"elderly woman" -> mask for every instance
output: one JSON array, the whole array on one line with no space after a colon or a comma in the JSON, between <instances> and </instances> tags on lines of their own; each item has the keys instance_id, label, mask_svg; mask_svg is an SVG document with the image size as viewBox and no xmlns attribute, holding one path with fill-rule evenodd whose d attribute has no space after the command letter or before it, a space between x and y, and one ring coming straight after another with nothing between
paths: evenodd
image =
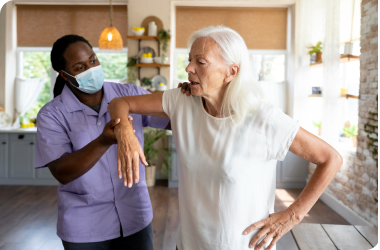
<instances>
[{"instance_id":1,"label":"elderly woman","mask_svg":"<svg viewBox=\"0 0 380 250\"><path fill-rule=\"evenodd\" d=\"M186 68L192 96L183 97L180 88L150 95L121 97L113 99L108 107L112 118L121 118L120 124L116 126L114 131L118 142L118 164L119 178L121 174L131 187L133 172L138 174L139 158L145 164L145 158L128 119L128 113L170 118L179 160L179 194L180 224L178 229L177 244L179 250L236 250L252 248L259 249L275 249L275 243L287 232L302 220L324 191L342 164L342 157L328 144L299 127L297 122L282 112L260 101L260 89L252 79L247 48L241 36L229 28L219 26L205 28L194 33L190 40L189 64ZM288 150L318 166L307 185L296 201L284 210L274 213L276 165L277 160L283 160ZM134 182L138 183L138 175L134 175Z\"/></svg>"}]
</instances>

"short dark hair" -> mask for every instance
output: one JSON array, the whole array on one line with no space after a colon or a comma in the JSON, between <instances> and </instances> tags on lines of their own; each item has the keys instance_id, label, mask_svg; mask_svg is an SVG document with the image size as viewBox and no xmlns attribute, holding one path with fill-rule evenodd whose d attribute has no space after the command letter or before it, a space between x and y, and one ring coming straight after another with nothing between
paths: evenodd
<instances>
[{"instance_id":1,"label":"short dark hair","mask_svg":"<svg viewBox=\"0 0 380 250\"><path fill-rule=\"evenodd\" d=\"M87 44L92 48L92 47L88 41L84 38L78 35L77 35L69 34L71 35L66 35L58 39L54 44L51 53L51 61L52 67L55 71L59 72L60 70L64 70L66 66L66 61L64 57L64 54L67 48L73 43L79 42L83 42ZM66 82L59 74L56 80L53 92L55 97L59 95L60 95L66 83Z\"/></svg>"}]
</instances>

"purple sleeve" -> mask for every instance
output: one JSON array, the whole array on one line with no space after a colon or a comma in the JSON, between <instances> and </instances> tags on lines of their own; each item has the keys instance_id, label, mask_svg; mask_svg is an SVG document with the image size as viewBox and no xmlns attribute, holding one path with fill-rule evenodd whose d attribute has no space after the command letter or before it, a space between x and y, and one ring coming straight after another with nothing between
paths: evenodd
<instances>
[{"instance_id":1,"label":"purple sleeve","mask_svg":"<svg viewBox=\"0 0 380 250\"><path fill-rule=\"evenodd\" d=\"M37 119L37 140L36 147L35 164L35 168L42 168L47 166L47 164L59 158L63 155L67 154L72 153L72 149L71 142L65 130L54 115L49 112L39 112Z\"/></svg>"},{"instance_id":2,"label":"purple sleeve","mask_svg":"<svg viewBox=\"0 0 380 250\"><path fill-rule=\"evenodd\" d=\"M169 119L152 116L148 116L144 115L142 117L144 127L149 127L147 126L154 128L162 129L166 128L168 124L170 121ZM142 95L151 94L150 92L144 89L140 88L135 85L134 84L135 95Z\"/></svg>"}]
</instances>

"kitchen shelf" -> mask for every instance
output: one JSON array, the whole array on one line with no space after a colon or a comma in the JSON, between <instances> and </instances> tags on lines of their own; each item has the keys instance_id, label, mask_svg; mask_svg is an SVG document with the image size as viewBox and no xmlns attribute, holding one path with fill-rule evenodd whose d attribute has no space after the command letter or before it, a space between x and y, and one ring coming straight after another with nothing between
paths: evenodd
<instances>
[{"instance_id":1,"label":"kitchen shelf","mask_svg":"<svg viewBox=\"0 0 380 250\"><path fill-rule=\"evenodd\" d=\"M356 61L360 60L360 57L355 55L348 55L350 54L345 55L341 54L340 57L340 63L345 63L349 62ZM318 67L323 66L323 62L318 62L320 63L314 63L310 64L310 67Z\"/></svg>"},{"instance_id":2,"label":"kitchen shelf","mask_svg":"<svg viewBox=\"0 0 380 250\"><path fill-rule=\"evenodd\" d=\"M341 95L341 98L352 99L358 99L358 96L347 94L343 95ZM313 95L309 95L309 97L322 97L322 94L311 94Z\"/></svg>"},{"instance_id":3,"label":"kitchen shelf","mask_svg":"<svg viewBox=\"0 0 380 250\"><path fill-rule=\"evenodd\" d=\"M138 51L142 50L141 49L141 41L144 40L156 41L158 44L158 51L157 55L159 58L160 54L160 50L159 37L157 36L127 36L127 39L138 40ZM162 64L152 63L148 64L138 63L134 66L137 68L138 68L138 79L141 80L140 73L141 68L157 68L158 74L159 76L160 74L160 69L163 67L170 67L170 65L168 64Z\"/></svg>"},{"instance_id":4,"label":"kitchen shelf","mask_svg":"<svg viewBox=\"0 0 380 250\"><path fill-rule=\"evenodd\" d=\"M139 68L144 67L153 67L157 68L162 67L170 67L170 65L168 64L159 64L153 63L147 64L143 64L139 63L141 64L137 64L134 66Z\"/></svg>"},{"instance_id":5,"label":"kitchen shelf","mask_svg":"<svg viewBox=\"0 0 380 250\"><path fill-rule=\"evenodd\" d=\"M157 42L159 38L157 37L159 36L127 36L127 39L140 40L157 40Z\"/></svg>"}]
</instances>

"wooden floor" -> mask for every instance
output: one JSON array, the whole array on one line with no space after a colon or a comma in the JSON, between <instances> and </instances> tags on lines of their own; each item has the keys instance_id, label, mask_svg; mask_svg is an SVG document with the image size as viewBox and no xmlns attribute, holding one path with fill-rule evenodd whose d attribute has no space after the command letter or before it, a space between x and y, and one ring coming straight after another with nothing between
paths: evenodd
<instances>
[{"instance_id":1,"label":"wooden floor","mask_svg":"<svg viewBox=\"0 0 380 250\"><path fill-rule=\"evenodd\" d=\"M56 186L0 186L0 250L62 250L63 248L60 240L56 235L57 206ZM178 193L177 189L168 189L164 181L149 189L151 199L154 213L153 225L154 231L154 240L155 250L175 250L176 233L179 220L178 207ZM318 201L302 222L328 224L341 224L348 225L347 222L322 202ZM277 189L276 194L275 211L280 211L290 205L298 196L303 189ZM277 244L277 250L286 249L286 241L287 237L283 236Z\"/></svg>"}]
</instances>

